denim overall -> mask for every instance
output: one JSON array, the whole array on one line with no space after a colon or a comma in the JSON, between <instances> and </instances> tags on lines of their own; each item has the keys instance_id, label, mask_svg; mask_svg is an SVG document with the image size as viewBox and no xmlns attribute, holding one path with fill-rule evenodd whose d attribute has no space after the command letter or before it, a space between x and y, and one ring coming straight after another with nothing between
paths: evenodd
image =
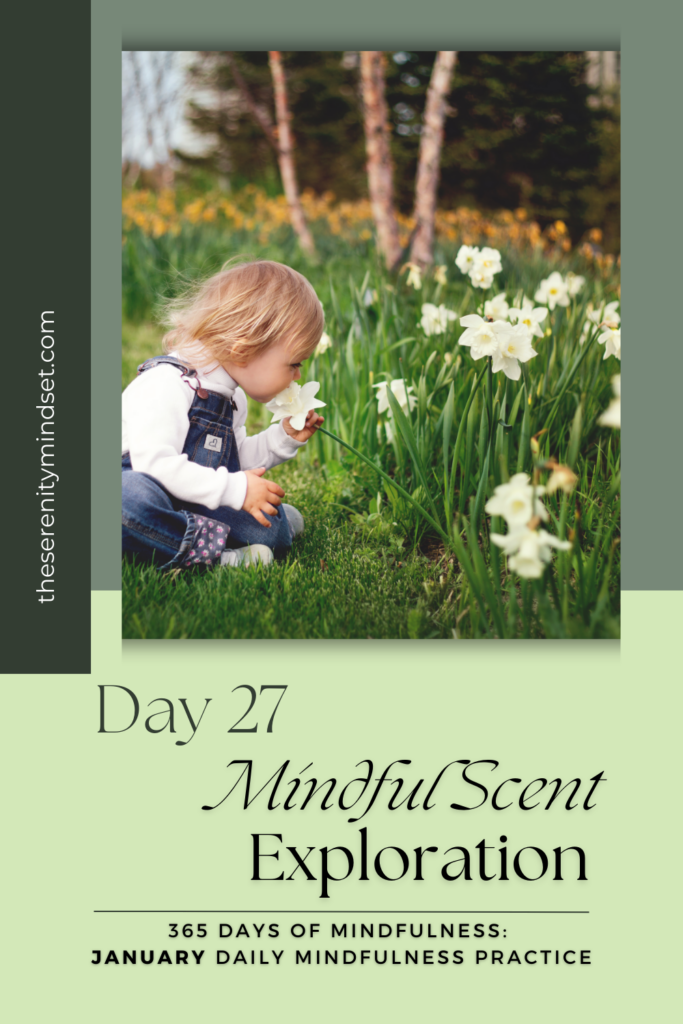
<instances>
[{"instance_id":1,"label":"denim overall","mask_svg":"<svg viewBox=\"0 0 683 1024\"><path fill-rule=\"evenodd\" d=\"M161 569L216 564L225 549L253 544L263 544L273 549L276 557L284 557L291 546L292 537L287 518L279 506L275 516L262 513L271 524L270 528L264 527L248 512L223 506L214 509L175 498L153 476L133 470L129 453L123 453L122 464L123 553L145 562L154 562ZM234 400L200 387L196 370L185 367L178 359L168 356L150 358L138 367L138 374L165 363L178 367L186 384L195 392L189 413L189 428L183 450L190 461L211 469L225 466L230 473L240 472L239 455L233 429Z\"/></svg>"}]
</instances>

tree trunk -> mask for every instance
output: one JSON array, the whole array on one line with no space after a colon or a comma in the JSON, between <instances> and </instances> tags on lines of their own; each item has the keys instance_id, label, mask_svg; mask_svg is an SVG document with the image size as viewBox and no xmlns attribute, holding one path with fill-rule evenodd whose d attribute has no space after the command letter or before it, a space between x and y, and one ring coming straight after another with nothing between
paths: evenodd
<instances>
[{"instance_id":1,"label":"tree trunk","mask_svg":"<svg viewBox=\"0 0 683 1024\"><path fill-rule=\"evenodd\" d=\"M292 224L297 235L302 249L309 257L315 256L315 245L305 220L299 194L293 155L294 142L290 130L291 115L288 106L284 72L279 51L269 51L269 63L274 86L277 127L277 154L284 191L288 202Z\"/></svg>"},{"instance_id":2,"label":"tree trunk","mask_svg":"<svg viewBox=\"0 0 683 1024\"><path fill-rule=\"evenodd\" d=\"M388 115L384 85L384 55L382 51L360 51L360 60L367 159L368 186L373 215L375 221L379 247L389 268L393 269L401 258L398 226L393 207L393 171L390 151Z\"/></svg>"},{"instance_id":3,"label":"tree trunk","mask_svg":"<svg viewBox=\"0 0 683 1024\"><path fill-rule=\"evenodd\" d=\"M147 92L143 83L139 55L137 51L129 51L139 106L143 117L144 124L147 142L150 152L151 159L154 159L155 151L155 145L153 125L153 117L147 102Z\"/></svg>"},{"instance_id":4,"label":"tree trunk","mask_svg":"<svg viewBox=\"0 0 683 1024\"><path fill-rule=\"evenodd\" d=\"M423 267L433 263L434 220L435 216L446 108L446 101L457 57L457 51L438 51L436 57L427 94L423 123L416 183L414 214L416 225L410 256L411 260Z\"/></svg>"},{"instance_id":5,"label":"tree trunk","mask_svg":"<svg viewBox=\"0 0 683 1024\"><path fill-rule=\"evenodd\" d=\"M177 88L172 88L174 53L170 51L152 51L149 56L155 73L153 94L154 102L154 115L159 139L165 151L166 159L160 160L155 171L161 188L172 189L175 181L174 156L172 147L174 106L177 95Z\"/></svg>"}]
</instances>

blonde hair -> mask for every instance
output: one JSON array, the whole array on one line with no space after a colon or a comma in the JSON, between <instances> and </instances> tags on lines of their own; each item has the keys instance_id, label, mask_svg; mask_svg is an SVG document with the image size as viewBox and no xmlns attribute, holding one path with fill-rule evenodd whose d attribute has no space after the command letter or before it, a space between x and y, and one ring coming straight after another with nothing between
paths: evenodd
<instances>
[{"instance_id":1,"label":"blonde hair","mask_svg":"<svg viewBox=\"0 0 683 1024\"><path fill-rule=\"evenodd\" d=\"M320 340L324 327L324 313L313 287L300 273L285 265L269 260L250 260L237 257L227 262L220 271L195 287L188 295L169 303L164 321L173 328L163 338L164 351L176 351L192 366L197 358L207 352L222 364L229 361L243 366L275 342L284 339L294 361L300 361L310 356Z\"/></svg>"}]
</instances>

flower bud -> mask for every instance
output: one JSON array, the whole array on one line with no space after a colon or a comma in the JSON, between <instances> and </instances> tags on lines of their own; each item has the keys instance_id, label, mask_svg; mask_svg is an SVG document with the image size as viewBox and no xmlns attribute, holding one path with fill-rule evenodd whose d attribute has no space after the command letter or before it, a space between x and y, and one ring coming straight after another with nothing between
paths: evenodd
<instances>
[{"instance_id":1,"label":"flower bud","mask_svg":"<svg viewBox=\"0 0 683 1024\"><path fill-rule=\"evenodd\" d=\"M535 435L530 438L530 447L533 454L537 455L539 451L539 447L538 440L542 435L548 432L546 427Z\"/></svg>"}]
</instances>

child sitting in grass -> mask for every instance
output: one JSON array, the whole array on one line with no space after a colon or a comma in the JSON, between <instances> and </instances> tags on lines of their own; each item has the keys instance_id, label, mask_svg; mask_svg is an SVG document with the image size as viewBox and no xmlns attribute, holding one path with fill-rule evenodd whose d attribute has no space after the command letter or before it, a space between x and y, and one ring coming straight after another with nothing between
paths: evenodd
<instances>
[{"instance_id":1,"label":"child sitting in grass","mask_svg":"<svg viewBox=\"0 0 683 1024\"><path fill-rule=\"evenodd\" d=\"M324 421L314 410L309 411L302 429L294 430L288 418L251 437L246 436L247 395L265 404L301 377L301 362L310 356L320 340L324 324L323 309L310 283L301 274L277 262L265 261L230 263L196 289L192 297L171 307L171 331L164 337L164 355L149 359L138 368L138 376L123 392L122 468L123 472L123 552L164 569L180 567L253 564L286 555L295 536L303 531L303 518L295 508L282 502L284 490L263 475L269 468L294 457Z\"/></svg>"}]
</instances>

